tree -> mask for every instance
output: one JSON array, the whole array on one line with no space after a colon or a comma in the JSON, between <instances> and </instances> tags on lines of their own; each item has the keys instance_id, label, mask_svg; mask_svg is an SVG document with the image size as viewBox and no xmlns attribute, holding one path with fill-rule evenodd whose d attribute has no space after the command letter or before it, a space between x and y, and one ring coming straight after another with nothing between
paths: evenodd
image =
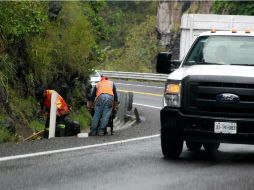
<instances>
[{"instance_id":1,"label":"tree","mask_svg":"<svg viewBox=\"0 0 254 190\"><path fill-rule=\"evenodd\" d=\"M1 32L5 37L9 43L12 43L26 35L31 34L37 34L43 32L45 28L44 28L43 24L44 22L47 18L46 5L48 5L44 2L19 1L15 2L10 2L6 1L0 3L0 30Z\"/></svg>"},{"instance_id":2,"label":"tree","mask_svg":"<svg viewBox=\"0 0 254 190\"><path fill-rule=\"evenodd\" d=\"M213 12L218 14L222 14L239 15L254 15L254 2L252 1L215 1L213 4Z\"/></svg>"},{"instance_id":3,"label":"tree","mask_svg":"<svg viewBox=\"0 0 254 190\"><path fill-rule=\"evenodd\" d=\"M108 55L108 62L106 62L104 66L107 68L110 68L114 70L136 71L145 72L149 72L153 71L154 64L154 60L158 52L158 45L157 36L155 28L156 22L156 16L148 16L146 21L139 25L137 25L128 31L129 33L125 39L125 43L124 48L113 51Z\"/></svg>"}]
</instances>

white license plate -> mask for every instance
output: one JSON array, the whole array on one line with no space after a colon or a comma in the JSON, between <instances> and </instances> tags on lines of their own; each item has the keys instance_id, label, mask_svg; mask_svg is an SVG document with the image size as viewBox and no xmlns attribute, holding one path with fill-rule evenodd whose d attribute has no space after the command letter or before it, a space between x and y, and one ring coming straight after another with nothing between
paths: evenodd
<instances>
[{"instance_id":1,"label":"white license plate","mask_svg":"<svg viewBox=\"0 0 254 190\"><path fill-rule=\"evenodd\" d=\"M214 132L216 133L231 134L236 134L237 132L237 123L231 122L215 122L214 127Z\"/></svg>"}]
</instances>

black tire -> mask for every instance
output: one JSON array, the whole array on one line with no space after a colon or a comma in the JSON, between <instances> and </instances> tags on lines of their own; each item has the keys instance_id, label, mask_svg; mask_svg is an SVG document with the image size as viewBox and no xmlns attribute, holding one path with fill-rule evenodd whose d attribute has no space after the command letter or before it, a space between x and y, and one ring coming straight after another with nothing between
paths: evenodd
<instances>
[{"instance_id":1,"label":"black tire","mask_svg":"<svg viewBox=\"0 0 254 190\"><path fill-rule=\"evenodd\" d=\"M203 143L203 145L205 149L208 153L215 153L218 149L220 145L220 143Z\"/></svg>"},{"instance_id":2,"label":"black tire","mask_svg":"<svg viewBox=\"0 0 254 190\"><path fill-rule=\"evenodd\" d=\"M169 139L165 130L161 130L161 144L162 152L165 157L166 158L171 159L175 159L179 157L182 152L183 146L183 140L175 140Z\"/></svg>"},{"instance_id":3,"label":"black tire","mask_svg":"<svg viewBox=\"0 0 254 190\"><path fill-rule=\"evenodd\" d=\"M203 144L199 142L187 141L186 140L186 145L189 150L192 151L197 151L201 149L202 145Z\"/></svg>"}]
</instances>

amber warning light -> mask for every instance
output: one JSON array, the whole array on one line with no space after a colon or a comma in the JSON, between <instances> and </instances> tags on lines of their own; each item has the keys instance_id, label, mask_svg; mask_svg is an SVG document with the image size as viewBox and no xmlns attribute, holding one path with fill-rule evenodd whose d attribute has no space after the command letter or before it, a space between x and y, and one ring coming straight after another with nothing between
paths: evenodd
<instances>
[{"instance_id":1,"label":"amber warning light","mask_svg":"<svg viewBox=\"0 0 254 190\"><path fill-rule=\"evenodd\" d=\"M216 29L214 28L212 28L211 31L211 33L216 33Z\"/></svg>"},{"instance_id":2,"label":"amber warning light","mask_svg":"<svg viewBox=\"0 0 254 190\"><path fill-rule=\"evenodd\" d=\"M237 33L237 29L235 28L233 28L232 31L232 33Z\"/></svg>"},{"instance_id":3,"label":"amber warning light","mask_svg":"<svg viewBox=\"0 0 254 190\"><path fill-rule=\"evenodd\" d=\"M168 84L166 88L166 93L173 94L179 94L180 92L180 84Z\"/></svg>"},{"instance_id":4,"label":"amber warning light","mask_svg":"<svg viewBox=\"0 0 254 190\"><path fill-rule=\"evenodd\" d=\"M250 33L252 31L250 29L246 29L245 32L246 33Z\"/></svg>"}]
</instances>

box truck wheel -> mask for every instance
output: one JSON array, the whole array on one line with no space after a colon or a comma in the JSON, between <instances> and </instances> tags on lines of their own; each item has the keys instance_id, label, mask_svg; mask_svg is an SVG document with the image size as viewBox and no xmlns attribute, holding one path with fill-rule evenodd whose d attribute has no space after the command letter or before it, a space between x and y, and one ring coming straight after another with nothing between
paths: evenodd
<instances>
[{"instance_id":1,"label":"box truck wheel","mask_svg":"<svg viewBox=\"0 0 254 190\"><path fill-rule=\"evenodd\" d=\"M162 129L161 132L161 144L162 152L166 159L167 158L171 159L174 158L178 158L182 152L183 146L183 140L173 140L168 138L167 131Z\"/></svg>"},{"instance_id":2,"label":"box truck wheel","mask_svg":"<svg viewBox=\"0 0 254 190\"><path fill-rule=\"evenodd\" d=\"M186 145L189 150L192 151L197 151L201 149L202 145L203 144L199 142L187 141L186 140Z\"/></svg>"}]
</instances>

